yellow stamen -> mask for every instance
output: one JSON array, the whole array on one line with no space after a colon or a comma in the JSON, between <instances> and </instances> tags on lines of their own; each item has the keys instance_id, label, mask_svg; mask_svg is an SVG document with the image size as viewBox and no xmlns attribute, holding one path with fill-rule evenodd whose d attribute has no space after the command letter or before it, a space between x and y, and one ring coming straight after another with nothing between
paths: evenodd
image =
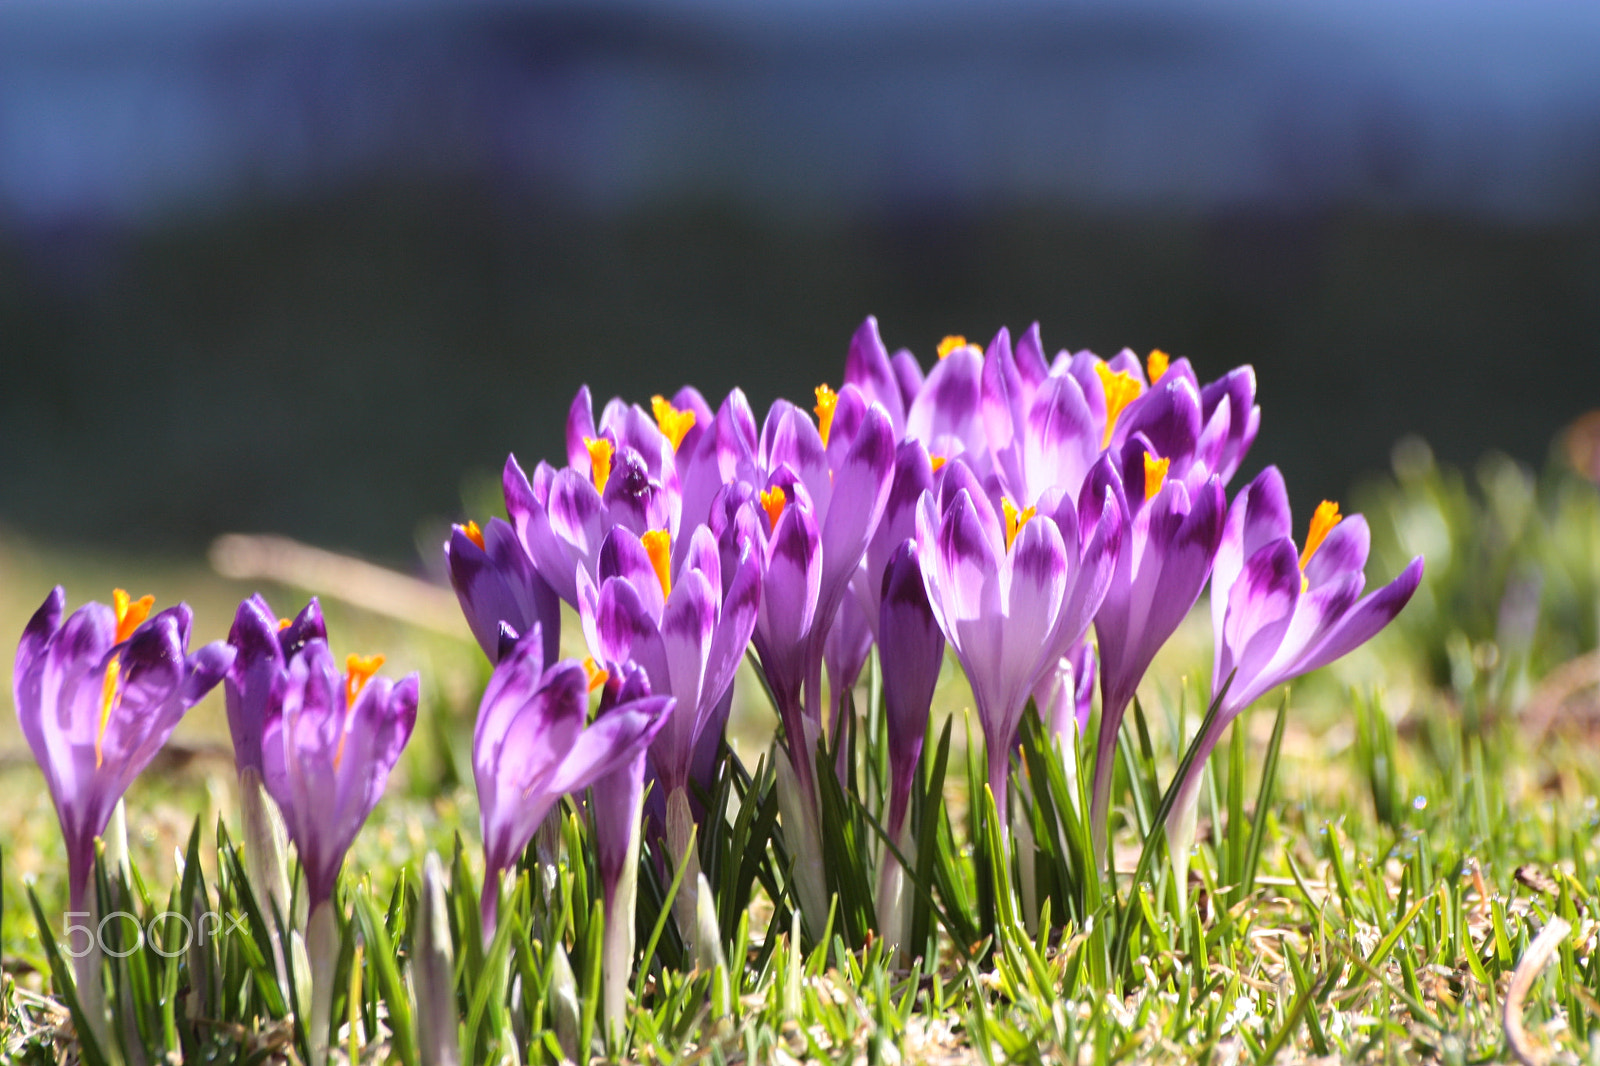
<instances>
[{"instance_id":1,"label":"yellow stamen","mask_svg":"<svg viewBox=\"0 0 1600 1066\"><path fill-rule=\"evenodd\" d=\"M1167 371L1169 367L1170 357L1158 348L1150 352L1147 361L1147 370L1150 383L1155 384Z\"/></svg>"},{"instance_id":2,"label":"yellow stamen","mask_svg":"<svg viewBox=\"0 0 1600 1066\"><path fill-rule=\"evenodd\" d=\"M1337 502L1324 500L1317 507L1312 517L1304 548L1300 558L1300 566L1303 570L1330 532L1342 519Z\"/></svg>"},{"instance_id":3,"label":"yellow stamen","mask_svg":"<svg viewBox=\"0 0 1600 1066\"><path fill-rule=\"evenodd\" d=\"M346 721L342 729L333 762L335 771L340 767L348 733L349 717L361 692L385 661L384 656L380 654L365 657L354 654L349 654L346 661L347 674L345 687L346 703Z\"/></svg>"},{"instance_id":4,"label":"yellow stamen","mask_svg":"<svg viewBox=\"0 0 1600 1066\"><path fill-rule=\"evenodd\" d=\"M1031 506L1019 512L1007 497L1002 497L1002 508L1005 522L1006 548L1010 550L1019 531L1036 513L1036 508Z\"/></svg>"},{"instance_id":5,"label":"yellow stamen","mask_svg":"<svg viewBox=\"0 0 1600 1066\"><path fill-rule=\"evenodd\" d=\"M362 690L385 662L385 657L380 654L365 657L352 654L347 656L346 668L347 672L346 686L347 708L353 706Z\"/></svg>"},{"instance_id":6,"label":"yellow stamen","mask_svg":"<svg viewBox=\"0 0 1600 1066\"><path fill-rule=\"evenodd\" d=\"M833 418L837 404L838 396L827 384L821 384L814 390L817 402L814 410L817 416L819 432L823 446L827 446Z\"/></svg>"},{"instance_id":7,"label":"yellow stamen","mask_svg":"<svg viewBox=\"0 0 1600 1066\"><path fill-rule=\"evenodd\" d=\"M590 457L592 481L597 491L603 493L611 472L612 460L614 449L612 442L606 438L596 438L584 437L584 443Z\"/></svg>"},{"instance_id":8,"label":"yellow stamen","mask_svg":"<svg viewBox=\"0 0 1600 1066\"><path fill-rule=\"evenodd\" d=\"M649 530L642 535L641 540L660 584L664 598L670 596L671 586L670 568L671 556L671 539L670 532L666 530Z\"/></svg>"},{"instance_id":9,"label":"yellow stamen","mask_svg":"<svg viewBox=\"0 0 1600 1066\"><path fill-rule=\"evenodd\" d=\"M947 461L947 457L939 455L930 455L931 471L938 472Z\"/></svg>"},{"instance_id":10,"label":"yellow stamen","mask_svg":"<svg viewBox=\"0 0 1600 1066\"><path fill-rule=\"evenodd\" d=\"M683 439L696 422L696 416L694 410L678 410L673 404L661 395L656 395L651 398L652 410L659 429L668 439L675 451L680 445Z\"/></svg>"},{"instance_id":11,"label":"yellow stamen","mask_svg":"<svg viewBox=\"0 0 1600 1066\"><path fill-rule=\"evenodd\" d=\"M774 486L769 490L762 490L759 495L760 502L769 519L769 529L774 529L787 502L786 495L781 486Z\"/></svg>"},{"instance_id":12,"label":"yellow stamen","mask_svg":"<svg viewBox=\"0 0 1600 1066\"><path fill-rule=\"evenodd\" d=\"M456 527L473 543L481 550L486 550L484 537L482 531L475 521L470 520L463 525Z\"/></svg>"},{"instance_id":13,"label":"yellow stamen","mask_svg":"<svg viewBox=\"0 0 1600 1066\"><path fill-rule=\"evenodd\" d=\"M960 335L950 335L942 339L937 348L937 355L941 361L954 352L969 345L967 339Z\"/></svg>"},{"instance_id":14,"label":"yellow stamen","mask_svg":"<svg viewBox=\"0 0 1600 1066\"><path fill-rule=\"evenodd\" d=\"M291 619L287 618L280 618L277 623L277 629L281 631L288 628L293 624Z\"/></svg>"},{"instance_id":15,"label":"yellow stamen","mask_svg":"<svg viewBox=\"0 0 1600 1066\"><path fill-rule=\"evenodd\" d=\"M103 740L110 718L120 694L120 661L114 656L107 664L103 682L101 711L95 744L95 768L100 769L103 763Z\"/></svg>"},{"instance_id":16,"label":"yellow stamen","mask_svg":"<svg viewBox=\"0 0 1600 1066\"><path fill-rule=\"evenodd\" d=\"M1102 448L1109 446L1118 416L1141 393L1141 384L1131 373L1114 371L1104 362L1094 364L1096 371L1102 383L1105 396L1106 420Z\"/></svg>"},{"instance_id":17,"label":"yellow stamen","mask_svg":"<svg viewBox=\"0 0 1600 1066\"><path fill-rule=\"evenodd\" d=\"M609 673L604 669L591 657L586 657L583 663L584 668L588 677L588 689L591 693L603 686L609 680Z\"/></svg>"},{"instance_id":18,"label":"yellow stamen","mask_svg":"<svg viewBox=\"0 0 1600 1066\"><path fill-rule=\"evenodd\" d=\"M1147 451L1144 455L1144 470L1145 480L1144 489L1146 502L1151 500L1161 489L1166 479L1170 465L1170 459L1166 458L1157 459Z\"/></svg>"},{"instance_id":19,"label":"yellow stamen","mask_svg":"<svg viewBox=\"0 0 1600 1066\"><path fill-rule=\"evenodd\" d=\"M113 590L113 606L117 622L114 643L120 643L128 639L132 634L148 617L154 603L154 597L148 594L136 601L131 601L128 593L121 588Z\"/></svg>"}]
</instances>

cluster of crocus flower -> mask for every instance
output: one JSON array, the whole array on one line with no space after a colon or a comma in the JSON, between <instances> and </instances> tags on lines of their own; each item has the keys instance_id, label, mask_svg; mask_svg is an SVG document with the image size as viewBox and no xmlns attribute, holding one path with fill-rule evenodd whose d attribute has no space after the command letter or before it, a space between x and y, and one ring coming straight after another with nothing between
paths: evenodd
<instances>
[{"instance_id":1,"label":"cluster of crocus flower","mask_svg":"<svg viewBox=\"0 0 1600 1066\"><path fill-rule=\"evenodd\" d=\"M14 699L19 720L45 776L67 844L69 897L74 911L94 913L93 848L131 782L164 745L186 711L222 681L240 781L252 885L280 922L290 922L288 882L278 824L285 825L304 872L310 915L302 938L311 958L310 1045L318 1062L325 1058L338 942L333 909L334 886L347 850L381 795L414 723L419 690L415 674L398 683L375 676L383 657L350 656L343 671L333 660L319 607L314 599L296 619L277 621L261 596L241 603L228 640L188 651L192 614L184 603L152 615L153 596L134 600L118 588L110 605L87 603L62 622L65 594L58 586L23 631L14 673ZM105 1046L104 992L98 950L78 957L77 993L92 1034Z\"/></svg>"},{"instance_id":2,"label":"cluster of crocus flower","mask_svg":"<svg viewBox=\"0 0 1600 1066\"><path fill-rule=\"evenodd\" d=\"M456 526L444 548L448 573L471 631L492 667L472 741L486 873L481 901L484 936L495 928L503 880L565 796L586 801L605 903L604 1008L607 1032L620 1032L632 952L634 878L647 806L655 853L684 868L674 910L683 944L706 966L721 964L721 939L692 842L722 743L738 665L752 649L782 723L777 785L796 903L815 934L828 914L819 786L844 771L847 697L876 648L888 745L884 833L902 856L914 849L908 819L934 692L947 646L966 675L983 736L988 785L1002 829L1026 798L1027 780L1013 781L1018 732L1030 702L1070 751L1099 708L1089 815L1098 854L1105 855L1117 732L1153 659L1210 584L1215 646L1213 709L1166 824L1175 862L1186 863L1198 797L1198 770L1228 724L1268 690L1357 648L1394 618L1420 582L1422 560L1364 597L1367 526L1324 502L1297 547L1281 475L1270 466L1229 500L1227 488L1254 441L1261 416L1248 366L1203 385L1186 359L1062 352L1048 360L1036 325L1014 340L1003 328L986 347L947 337L927 370L907 351L889 355L870 317L852 337L839 389L819 385L809 410L779 399L760 422L737 388L715 410L691 387L642 407L613 398L597 419L586 387L569 408L565 466L504 464L505 518ZM55 589L27 627L17 653L14 702L62 820L73 906L89 907L94 843L129 783L161 747L186 709L223 680L245 815L245 848L259 903L293 926L285 844L299 856L309 914L295 934L313 958L309 1037L316 1066L325 1058L336 944L335 887L346 852L380 796L416 719L419 680L378 677L382 657L335 659L317 602L281 621L259 595L241 603L227 642L187 651L192 616L183 604L151 616L152 598L85 605L63 623L64 593ZM879 869L878 925L892 943L903 939L904 872L887 852ZM563 602L577 613L588 656L560 659ZM98 972L79 970L92 1025L104 1020ZM839 762L820 758L831 739Z\"/></svg>"},{"instance_id":3,"label":"cluster of crocus flower","mask_svg":"<svg viewBox=\"0 0 1600 1066\"><path fill-rule=\"evenodd\" d=\"M664 726L652 733L643 773L659 790L671 858L686 858L692 784L705 782L727 715L734 669L749 644L781 718L780 798L798 905L809 924L828 913L816 791L819 743L840 729L839 715L874 646L880 665L891 752L887 832L903 844L907 801L946 644L968 678L987 751L988 780L1002 824L1010 818L1013 756L1022 715L1032 700L1056 734L1069 738L1088 729L1097 687L1100 710L1089 815L1099 853L1104 855L1117 731L1151 662L1211 582L1217 649L1214 689L1224 725L1268 689L1351 650L1394 618L1420 580L1420 559L1381 591L1359 600L1366 527L1325 504L1302 551L1294 551L1281 479L1271 468L1229 503L1227 491L1260 427L1253 370L1244 366L1203 384L1186 359L1062 352L1048 359L1036 324L1015 341L1003 328L986 347L947 337L927 370L906 350L890 355L870 317L852 337L840 387L818 386L811 411L780 398L760 422L737 388L715 410L691 387L643 407L612 398L596 422L587 387L577 394L567 421L567 465L538 464L530 478L512 456L504 469L508 521L458 527L445 550L462 607L491 660L500 655L491 634L542 626L547 657L554 654L557 597L578 610L593 672L637 670L648 691L671 696ZM1174 808L1173 839L1193 820L1195 789L1185 781ZM898 907L880 897L880 922L893 926ZM887 861L880 882L889 896L900 879ZM678 912L691 941L692 902Z\"/></svg>"}]
</instances>

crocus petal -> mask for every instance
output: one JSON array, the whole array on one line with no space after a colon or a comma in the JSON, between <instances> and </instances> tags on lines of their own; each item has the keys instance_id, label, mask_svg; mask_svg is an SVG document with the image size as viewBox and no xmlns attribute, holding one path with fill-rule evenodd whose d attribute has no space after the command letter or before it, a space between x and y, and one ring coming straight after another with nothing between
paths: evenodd
<instances>
[{"instance_id":1,"label":"crocus petal","mask_svg":"<svg viewBox=\"0 0 1600 1066\"><path fill-rule=\"evenodd\" d=\"M1346 573L1362 571L1366 563L1370 546L1370 531L1363 515L1355 514L1345 517L1332 529L1307 561L1304 572L1309 585L1316 586Z\"/></svg>"},{"instance_id":2,"label":"crocus petal","mask_svg":"<svg viewBox=\"0 0 1600 1066\"><path fill-rule=\"evenodd\" d=\"M962 348L950 354L932 369L908 410L905 434L923 443L931 453L946 456L963 455L982 468L987 468L987 446L981 414L982 392L982 357L972 348Z\"/></svg>"},{"instance_id":3,"label":"crocus petal","mask_svg":"<svg viewBox=\"0 0 1600 1066\"><path fill-rule=\"evenodd\" d=\"M626 527L616 526L609 531L599 553L596 571L602 582L615 578L632 586L649 616L658 622L662 615L664 600L661 583L648 554L639 537Z\"/></svg>"},{"instance_id":4,"label":"crocus petal","mask_svg":"<svg viewBox=\"0 0 1600 1066\"><path fill-rule=\"evenodd\" d=\"M261 772L262 758L262 734L267 716L279 712L279 703L274 698L274 686L280 689L277 695L281 700L281 680L287 663L278 639L275 617L264 599L258 595L241 602L227 639L237 652L225 688L225 706L234 749L236 768L241 773L249 767Z\"/></svg>"},{"instance_id":5,"label":"crocus petal","mask_svg":"<svg viewBox=\"0 0 1600 1066\"><path fill-rule=\"evenodd\" d=\"M905 405L903 395L880 335L877 320L869 315L852 337L846 361L843 381L858 387L869 399L882 405L890 419L897 438L903 434L905 423Z\"/></svg>"},{"instance_id":6,"label":"crocus petal","mask_svg":"<svg viewBox=\"0 0 1600 1066\"><path fill-rule=\"evenodd\" d=\"M1214 699L1230 676L1245 689L1270 661L1282 640L1300 598L1301 576L1293 543L1285 537L1264 547L1252 555L1228 593L1225 621L1218 640L1219 655L1213 678L1212 693Z\"/></svg>"},{"instance_id":7,"label":"crocus petal","mask_svg":"<svg viewBox=\"0 0 1600 1066\"><path fill-rule=\"evenodd\" d=\"M61 626L61 616L64 610L65 596L64 588L58 585L52 589L25 627L14 662L14 682L23 678L28 674L40 652L45 648ZM20 708L23 703L18 699L15 705Z\"/></svg>"},{"instance_id":8,"label":"crocus petal","mask_svg":"<svg viewBox=\"0 0 1600 1066\"><path fill-rule=\"evenodd\" d=\"M565 430L565 441L569 467L577 471L586 478L591 476L591 465L585 439L595 439L598 435L593 415L591 393L585 383L579 387L569 408Z\"/></svg>"}]
</instances>

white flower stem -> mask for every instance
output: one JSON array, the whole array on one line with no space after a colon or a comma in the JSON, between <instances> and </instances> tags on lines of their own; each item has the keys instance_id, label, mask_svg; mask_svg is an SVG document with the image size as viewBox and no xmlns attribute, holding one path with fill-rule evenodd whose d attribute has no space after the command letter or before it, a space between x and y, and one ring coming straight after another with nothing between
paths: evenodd
<instances>
[{"instance_id":1,"label":"white flower stem","mask_svg":"<svg viewBox=\"0 0 1600 1066\"><path fill-rule=\"evenodd\" d=\"M334 981L340 946L332 900L326 900L317 904L310 914L307 927L306 940L311 972L311 995L307 1037L309 1056L308 1066L324 1066L327 1062Z\"/></svg>"},{"instance_id":2,"label":"white flower stem","mask_svg":"<svg viewBox=\"0 0 1600 1066\"><path fill-rule=\"evenodd\" d=\"M627 988L632 971L635 946L635 915L643 793L640 789L629 816L629 838L620 875L606 906L602 966L602 1006L608 1047L612 1053L620 1055L626 1030Z\"/></svg>"}]
</instances>

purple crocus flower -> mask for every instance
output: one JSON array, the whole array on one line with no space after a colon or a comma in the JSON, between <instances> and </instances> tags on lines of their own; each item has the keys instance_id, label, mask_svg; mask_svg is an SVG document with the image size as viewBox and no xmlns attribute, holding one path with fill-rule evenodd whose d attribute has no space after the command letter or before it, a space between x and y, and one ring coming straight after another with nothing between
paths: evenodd
<instances>
[{"instance_id":1,"label":"purple crocus flower","mask_svg":"<svg viewBox=\"0 0 1600 1066\"><path fill-rule=\"evenodd\" d=\"M234 649L218 641L188 653L192 613L184 603L150 616L151 596L132 602L122 589L115 592L113 606L87 602L63 622L64 590L58 586L50 593L25 628L16 655L12 691L19 724L43 772L67 844L69 896L75 911L85 909L92 879L94 845L128 786L162 747L185 712L221 680L234 660Z\"/></svg>"},{"instance_id":2,"label":"purple crocus flower","mask_svg":"<svg viewBox=\"0 0 1600 1066\"><path fill-rule=\"evenodd\" d=\"M1097 462L1085 485L1084 507L1091 512L1101 499L1115 499L1129 516L1128 529L1105 600L1095 618L1100 664L1101 711L1091 811L1099 854L1110 796L1112 756L1122 718L1153 658L1194 605L1210 572L1222 531L1226 499L1219 479L1213 475L1192 488L1167 474L1171 460L1157 458L1141 432Z\"/></svg>"},{"instance_id":3,"label":"purple crocus flower","mask_svg":"<svg viewBox=\"0 0 1600 1066\"><path fill-rule=\"evenodd\" d=\"M665 531L648 531L642 540L620 526L609 533L598 560L598 586L580 571L577 575L579 609L591 655L610 672L631 660L639 665L651 691L675 698L673 710L650 746L650 760L665 796L687 787L700 741L729 690L755 624L760 594L760 561L753 550L746 550L725 580L718 545L710 530L702 525L691 534L691 544L674 574L672 545Z\"/></svg>"},{"instance_id":4,"label":"purple crocus flower","mask_svg":"<svg viewBox=\"0 0 1600 1066\"><path fill-rule=\"evenodd\" d=\"M265 599L258 594L241 602L227 640L237 654L224 682L224 695L238 775L244 853L251 884L258 892L257 901L263 912L270 915L274 906L286 916L291 902L281 820L273 815L264 780L263 737L269 722L280 715L288 680L288 663L311 641L328 639L319 603L314 597L294 620L278 620ZM274 930L272 935L276 959L282 969L281 949Z\"/></svg>"},{"instance_id":5,"label":"purple crocus flower","mask_svg":"<svg viewBox=\"0 0 1600 1066\"><path fill-rule=\"evenodd\" d=\"M590 677L581 663L571 658L544 668L542 635L535 630L519 638L505 629L504 644L482 700L473 745L474 774L479 800L486 869L482 898L483 933L491 937L496 920L500 877L526 848L538 826L564 795L584 788L639 757L664 724L674 702L668 695L621 702L586 726Z\"/></svg>"},{"instance_id":6,"label":"purple crocus flower","mask_svg":"<svg viewBox=\"0 0 1600 1066\"><path fill-rule=\"evenodd\" d=\"M763 429L757 463L746 483L760 487L758 504L741 495L744 519L729 521L720 532L725 541L735 529L758 540L764 562L762 598L753 638L763 669L776 695L789 746L790 761L806 794L811 796L812 756L822 725L822 675L825 638L887 502L895 453L892 427L882 407L870 404L853 385L834 393L824 387L818 390L818 425L793 405L780 400L773 405Z\"/></svg>"},{"instance_id":7,"label":"purple crocus flower","mask_svg":"<svg viewBox=\"0 0 1600 1066\"><path fill-rule=\"evenodd\" d=\"M1337 504L1324 501L1313 517L1303 551L1294 549L1291 518L1282 476L1275 467L1268 467L1240 492L1230 511L1217 557L1212 589L1212 613L1216 646L1212 698L1223 697L1222 718L1230 720L1268 690L1343 656L1373 637L1399 613L1419 585L1424 561L1419 555L1391 583L1362 597L1370 534L1362 515L1340 516ZM1221 687L1231 678L1225 697Z\"/></svg>"},{"instance_id":8,"label":"purple crocus flower","mask_svg":"<svg viewBox=\"0 0 1600 1066\"><path fill-rule=\"evenodd\" d=\"M263 597L257 594L241 602L227 640L237 653L224 682L225 703L238 773L252 769L259 775L262 771L262 738L268 719L280 713L289 662L311 639L328 639L319 601L313 597L294 620L279 620Z\"/></svg>"},{"instance_id":9,"label":"purple crocus flower","mask_svg":"<svg viewBox=\"0 0 1600 1066\"><path fill-rule=\"evenodd\" d=\"M1288 498L1280 471L1270 465L1239 493L1229 511L1215 565L1211 593L1215 654L1211 699L1221 702L1209 728L1196 740L1197 754L1187 778L1180 783L1167 824L1169 849L1181 872L1186 871L1197 809L1201 770L1229 724L1260 696L1279 685L1336 660L1372 638L1398 615L1417 589L1425 561L1417 556L1392 582L1363 596L1370 531L1361 515L1340 516L1337 504L1325 500L1313 514L1303 550L1295 547Z\"/></svg>"},{"instance_id":10,"label":"purple crocus flower","mask_svg":"<svg viewBox=\"0 0 1600 1066\"><path fill-rule=\"evenodd\" d=\"M538 573L510 524L495 517L481 531L474 521L455 526L444 548L450 580L473 635L493 664L498 656L500 627L507 624L517 633L530 632L537 624L545 636L544 656L552 661L559 654L560 602L550 584Z\"/></svg>"},{"instance_id":11,"label":"purple crocus flower","mask_svg":"<svg viewBox=\"0 0 1600 1066\"><path fill-rule=\"evenodd\" d=\"M1001 819L1007 819L1007 774L1010 752L1025 704L1046 670L1083 637L1107 593L1123 539L1122 508L1108 490L1082 522L1071 496L1045 497L1039 506L1018 511L1009 500L1002 500L1003 521L964 462L954 459L942 468L937 490L924 494L917 516L919 558L934 615L967 674L985 736L990 782Z\"/></svg>"},{"instance_id":12,"label":"purple crocus flower","mask_svg":"<svg viewBox=\"0 0 1600 1066\"><path fill-rule=\"evenodd\" d=\"M397 683L375 674L384 657L348 656L345 669L339 670L324 638L311 639L289 660L280 713L267 717L262 740L264 776L269 794L277 803L306 875L311 911L330 901L343 857L383 792L390 773L411 734L417 710L419 683L415 673Z\"/></svg>"},{"instance_id":13,"label":"purple crocus flower","mask_svg":"<svg viewBox=\"0 0 1600 1066\"><path fill-rule=\"evenodd\" d=\"M306 876L309 913L305 935L311 970L310 1006L307 1035L311 1066L325 1064L339 940L333 894L346 852L382 794L390 774L415 725L419 685L416 673L397 683L375 675L384 657L349 656L340 672L325 639L315 637L290 658L281 693L281 710L267 716L262 733L262 760L266 789L278 806Z\"/></svg>"}]
</instances>

